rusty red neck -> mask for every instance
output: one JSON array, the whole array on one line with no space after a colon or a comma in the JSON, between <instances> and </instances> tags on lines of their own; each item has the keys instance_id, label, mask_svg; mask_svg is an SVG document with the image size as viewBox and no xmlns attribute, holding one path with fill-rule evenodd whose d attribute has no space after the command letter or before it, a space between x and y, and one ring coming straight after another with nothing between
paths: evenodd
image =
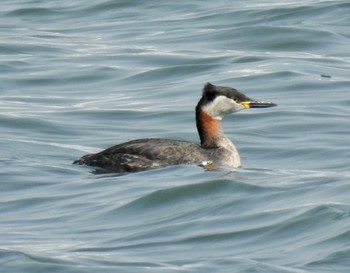
<instances>
[{"instance_id":1,"label":"rusty red neck","mask_svg":"<svg viewBox=\"0 0 350 273\"><path fill-rule=\"evenodd\" d=\"M198 132L200 137L201 142L201 146L204 148L218 148L220 139L224 136L223 133L221 125L221 120L216 119L209 115L206 111L200 110L198 110L197 113L196 119Z\"/></svg>"}]
</instances>

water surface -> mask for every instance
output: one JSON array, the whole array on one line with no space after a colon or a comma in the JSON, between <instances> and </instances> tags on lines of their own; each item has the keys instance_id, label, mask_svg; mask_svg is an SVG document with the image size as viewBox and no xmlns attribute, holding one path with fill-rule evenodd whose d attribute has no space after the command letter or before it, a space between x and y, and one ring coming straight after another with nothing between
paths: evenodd
<instances>
[{"instance_id":1,"label":"water surface","mask_svg":"<svg viewBox=\"0 0 350 273\"><path fill-rule=\"evenodd\" d=\"M3 1L0 22L0 148L0 267L7 272L277 272L347 272L350 265L349 140L349 41L350 4L346 1L242 1L188 2L101 1L97 3L81 0L65 1ZM121 176L97 173L89 167L71 165L73 160L89 152L96 152L120 142L143 137L159 137L198 141L194 118L194 108L206 82L235 87L251 97L278 103L276 108L247 110L226 118L223 125L228 136L235 141L242 157L243 167L237 170L225 169L219 172L210 172L196 166L178 166Z\"/></svg>"}]
</instances>

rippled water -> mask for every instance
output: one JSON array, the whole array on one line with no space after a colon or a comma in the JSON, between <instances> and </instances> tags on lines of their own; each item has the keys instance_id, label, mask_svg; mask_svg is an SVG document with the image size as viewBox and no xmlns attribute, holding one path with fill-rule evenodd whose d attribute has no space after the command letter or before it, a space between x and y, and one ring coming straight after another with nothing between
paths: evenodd
<instances>
[{"instance_id":1,"label":"rippled water","mask_svg":"<svg viewBox=\"0 0 350 273\"><path fill-rule=\"evenodd\" d=\"M292 272L348 272L350 265L349 107L350 103L349 73L350 5L347 1L215 1L159 2L103 0L97 3L89 1L6 1L2 2L0 25L0 148L0 272ZM196 166L179 166L121 176L97 173L91 168L71 164L74 159L88 152L95 152L120 142L141 137L162 137L198 141L194 120L194 109L203 85L207 82L235 87L253 98L275 102L279 106L271 109L249 110L232 115L224 121L225 133L234 140L241 154L243 165L242 169L211 172Z\"/></svg>"}]
</instances>

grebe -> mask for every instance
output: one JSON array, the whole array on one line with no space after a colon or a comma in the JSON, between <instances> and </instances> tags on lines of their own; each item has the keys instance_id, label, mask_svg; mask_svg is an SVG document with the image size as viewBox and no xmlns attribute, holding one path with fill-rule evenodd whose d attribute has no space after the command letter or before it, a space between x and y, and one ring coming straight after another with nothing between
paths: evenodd
<instances>
[{"instance_id":1,"label":"grebe","mask_svg":"<svg viewBox=\"0 0 350 273\"><path fill-rule=\"evenodd\" d=\"M149 139L139 139L116 145L98 153L86 155L74 162L76 164L84 164L101 168L109 171L118 172L134 172L141 171L163 167L171 165L188 164L206 165L204 164L224 165L232 167L241 167L241 162L239 154L235 146L231 141L224 133L221 127L221 121L224 116L248 108L262 108L276 106L276 104L269 102L260 102L252 99L246 96L234 88L219 86L208 83L204 86L202 96L196 107L196 123L201 143L200 145L190 142L180 140L162 139L153 138Z\"/></svg>"}]
</instances>

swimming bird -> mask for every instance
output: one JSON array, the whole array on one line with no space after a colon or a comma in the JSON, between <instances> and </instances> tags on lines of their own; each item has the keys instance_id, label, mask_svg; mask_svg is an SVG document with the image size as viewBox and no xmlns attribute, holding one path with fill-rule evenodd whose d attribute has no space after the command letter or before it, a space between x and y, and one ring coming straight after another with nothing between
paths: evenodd
<instances>
[{"instance_id":1,"label":"swimming bird","mask_svg":"<svg viewBox=\"0 0 350 273\"><path fill-rule=\"evenodd\" d=\"M248 108L262 108L276 106L276 104L269 102L264 102L253 100L234 88L214 85L209 82L204 86L202 96L196 107L196 123L201 145L194 143L181 140L150 138L133 140L120 144L114 146L95 154L88 154L73 162L76 164L83 164L100 168L114 172L135 172L158 168L172 165L189 164L205 165L210 164L220 165L232 167L240 167L241 163L240 156L233 142L224 134L221 124L222 119L227 115Z\"/></svg>"}]
</instances>

